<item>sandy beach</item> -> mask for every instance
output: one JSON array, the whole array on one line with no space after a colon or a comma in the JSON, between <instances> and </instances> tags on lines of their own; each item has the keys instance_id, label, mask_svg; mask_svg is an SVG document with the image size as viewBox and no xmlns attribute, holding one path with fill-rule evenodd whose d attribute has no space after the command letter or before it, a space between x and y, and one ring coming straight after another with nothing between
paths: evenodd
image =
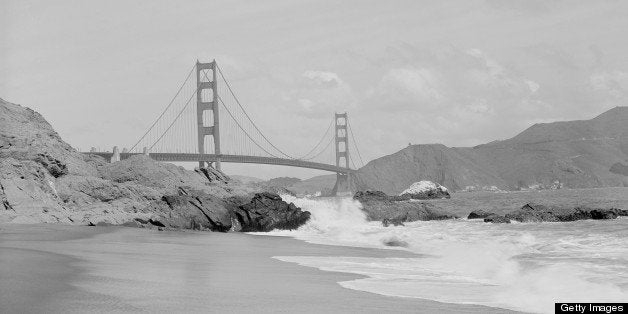
<instances>
[{"instance_id":1,"label":"sandy beach","mask_svg":"<svg viewBox=\"0 0 628 314\"><path fill-rule=\"evenodd\" d=\"M338 282L356 279L357 275L322 271L276 260L272 256L350 256L357 257L410 256L411 253L372 249L316 245L284 237L272 237L233 233L225 234L217 233L161 231L116 227L88 227L57 225L10 225L0 225L0 303L4 313L153 312L361 312L380 313L384 312L443 313L502 313L506 310L479 306L448 304L419 299L390 297L342 288Z\"/></svg>"}]
</instances>

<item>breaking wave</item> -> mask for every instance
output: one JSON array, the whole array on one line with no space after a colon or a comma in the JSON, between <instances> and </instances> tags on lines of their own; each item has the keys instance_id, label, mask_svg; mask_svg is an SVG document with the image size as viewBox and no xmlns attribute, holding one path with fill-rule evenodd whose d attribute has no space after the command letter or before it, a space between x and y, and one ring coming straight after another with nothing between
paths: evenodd
<instances>
[{"instance_id":1,"label":"breaking wave","mask_svg":"<svg viewBox=\"0 0 628 314\"><path fill-rule=\"evenodd\" d=\"M392 257L386 258L339 256L324 257L310 256L280 256L274 258L324 270L359 274L368 277L339 283L343 287L386 295L427 299L441 302L484 305L508 309L551 314L555 302L620 302L628 299L628 218L611 221L582 221L570 223L500 224L486 224L480 221L461 220L408 223L404 226L384 227L379 222L369 222L360 208L360 203L350 198L298 198L285 195L283 199L313 213L307 224L295 231L273 231L270 235L287 236L317 244L379 248L410 251L416 253L416 257L406 258Z\"/></svg>"}]
</instances>

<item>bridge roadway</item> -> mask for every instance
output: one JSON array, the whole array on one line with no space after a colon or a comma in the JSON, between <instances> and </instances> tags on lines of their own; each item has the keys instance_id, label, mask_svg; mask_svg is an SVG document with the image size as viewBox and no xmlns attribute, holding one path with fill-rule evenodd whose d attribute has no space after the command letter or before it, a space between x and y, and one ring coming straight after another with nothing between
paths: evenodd
<instances>
[{"instance_id":1,"label":"bridge roadway","mask_svg":"<svg viewBox=\"0 0 628 314\"><path fill-rule=\"evenodd\" d=\"M279 165L296 167L314 169L345 174L350 174L355 172L355 170L322 163L293 159L240 155L233 155L223 154L219 155L213 154L200 154L178 153L149 153L149 157L157 161L174 162L199 162L197 161L213 162L217 161L220 156L220 162L235 163L249 163L258 164ZM90 154L100 156L109 161L114 154L111 152L84 152L84 154ZM120 159L123 160L135 155L140 155L143 153L120 153Z\"/></svg>"}]
</instances>

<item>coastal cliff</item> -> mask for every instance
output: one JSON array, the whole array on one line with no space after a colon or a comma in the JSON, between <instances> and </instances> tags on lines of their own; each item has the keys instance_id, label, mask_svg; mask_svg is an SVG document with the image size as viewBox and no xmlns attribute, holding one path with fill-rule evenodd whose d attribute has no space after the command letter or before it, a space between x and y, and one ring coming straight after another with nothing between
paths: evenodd
<instances>
[{"instance_id":1,"label":"coastal cliff","mask_svg":"<svg viewBox=\"0 0 628 314\"><path fill-rule=\"evenodd\" d=\"M219 231L239 230L264 231L274 228L295 228L309 219L309 214L290 204L283 202L279 196L231 180L224 174L214 168L203 168L192 171L167 163L160 163L142 155L110 164L99 156L81 154L61 139L48 122L38 113L28 108L0 100L0 222L27 223L62 223L88 225L105 224L196 229ZM272 199L263 203L261 214L255 199ZM259 217L251 222L251 216Z\"/></svg>"}]
</instances>

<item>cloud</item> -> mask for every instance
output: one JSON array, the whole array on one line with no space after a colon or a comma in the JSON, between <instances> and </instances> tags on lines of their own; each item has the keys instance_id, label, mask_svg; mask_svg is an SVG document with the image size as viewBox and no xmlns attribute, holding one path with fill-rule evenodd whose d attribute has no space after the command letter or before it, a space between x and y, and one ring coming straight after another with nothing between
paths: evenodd
<instances>
[{"instance_id":1,"label":"cloud","mask_svg":"<svg viewBox=\"0 0 628 314\"><path fill-rule=\"evenodd\" d=\"M628 91L628 73L620 71L613 71L607 72L605 71L592 74L589 79L589 83L592 90L594 91L607 93L609 95L617 98L621 98L625 96Z\"/></svg>"},{"instance_id":2,"label":"cloud","mask_svg":"<svg viewBox=\"0 0 628 314\"><path fill-rule=\"evenodd\" d=\"M476 99L470 104L465 106L465 108L469 111L473 113L480 114L493 114L494 112L493 108L488 105L486 99Z\"/></svg>"},{"instance_id":3,"label":"cloud","mask_svg":"<svg viewBox=\"0 0 628 314\"><path fill-rule=\"evenodd\" d=\"M417 69L405 68L396 68L388 71L381 80L380 85L376 88L375 92L381 96L397 98L398 97L410 97L417 101L422 102L437 101L442 98L437 87L437 80L432 72L424 68Z\"/></svg>"},{"instance_id":4,"label":"cloud","mask_svg":"<svg viewBox=\"0 0 628 314\"><path fill-rule=\"evenodd\" d=\"M344 85L338 74L331 72L324 71L308 70L303 73L302 76L312 81L317 84L332 88L337 86Z\"/></svg>"},{"instance_id":5,"label":"cloud","mask_svg":"<svg viewBox=\"0 0 628 314\"><path fill-rule=\"evenodd\" d=\"M312 110L315 106L315 102L309 99L298 99L298 103L301 107L301 109L303 109L307 111L312 111Z\"/></svg>"},{"instance_id":6,"label":"cloud","mask_svg":"<svg viewBox=\"0 0 628 314\"><path fill-rule=\"evenodd\" d=\"M550 121L558 119L582 119L599 114L601 103L604 107L627 97L626 72L591 68L592 64L587 63L588 69L575 63L580 58L549 45L521 48L522 60L507 59L487 48L446 46L419 47L404 43L385 50L351 57L340 66L331 66L335 71L313 68L301 71L278 67L269 73L273 85L259 87L260 94L271 89L279 92L264 102L273 104L272 109L264 114L271 116L282 115L290 118L264 128L282 134L281 141L296 151L307 151L304 143L316 142L320 136L317 132L329 124L333 112L349 111L351 123L366 158L381 156L395 151L410 143L442 143L449 146L471 146L516 135L536 121ZM589 88L582 88L582 82L589 82ZM287 129L295 131L288 133L281 131ZM528 68L520 65L537 65Z\"/></svg>"},{"instance_id":7,"label":"cloud","mask_svg":"<svg viewBox=\"0 0 628 314\"><path fill-rule=\"evenodd\" d=\"M379 65L382 71L364 91L357 100L364 112L360 111L358 118L381 129L384 134L388 133L394 142L429 143L441 142L447 145L462 146L471 146L499 138L506 138L527 127L526 122L542 113L554 113L554 106L544 100L541 93L542 85L536 77L531 77L514 69L491 54L477 48L459 48L450 46L425 49L407 46L390 49L396 55L403 55L404 59L393 59ZM504 135L503 130L512 130ZM403 51L410 48L412 53Z\"/></svg>"},{"instance_id":8,"label":"cloud","mask_svg":"<svg viewBox=\"0 0 628 314\"><path fill-rule=\"evenodd\" d=\"M539 89L540 87L539 83L536 82L531 80L525 80L525 82L528 86L530 90L532 93L536 93Z\"/></svg>"},{"instance_id":9,"label":"cloud","mask_svg":"<svg viewBox=\"0 0 628 314\"><path fill-rule=\"evenodd\" d=\"M299 77L286 79L287 84L286 91L281 94L281 106L289 112L315 119L324 119L329 117L335 112L349 111L356 107L356 99L352 88L337 73L319 70L308 70L301 73Z\"/></svg>"}]
</instances>

